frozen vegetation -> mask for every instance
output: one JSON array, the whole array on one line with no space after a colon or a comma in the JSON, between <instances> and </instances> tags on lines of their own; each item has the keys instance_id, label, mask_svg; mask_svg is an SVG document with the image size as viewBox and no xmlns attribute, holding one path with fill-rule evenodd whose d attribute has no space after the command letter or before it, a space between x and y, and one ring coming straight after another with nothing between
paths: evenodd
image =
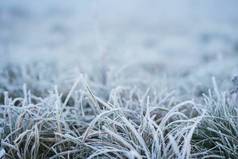
<instances>
[{"instance_id":1,"label":"frozen vegetation","mask_svg":"<svg viewBox=\"0 0 238 159\"><path fill-rule=\"evenodd\" d=\"M38 2L29 0L8 0L0 2L0 155L0 159L74 159L78 158L133 159L156 159L227 158L234 159L238 158L238 10L238 4L237 0L177 0L173 1L139 0L102 0L86 1L74 0L70 1L44 0Z\"/></svg>"}]
</instances>

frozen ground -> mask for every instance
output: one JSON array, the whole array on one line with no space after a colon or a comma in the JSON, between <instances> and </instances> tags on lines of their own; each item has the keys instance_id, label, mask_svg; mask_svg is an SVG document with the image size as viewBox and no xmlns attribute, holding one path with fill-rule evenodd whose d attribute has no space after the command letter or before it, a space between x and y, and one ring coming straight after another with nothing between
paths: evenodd
<instances>
[{"instance_id":1,"label":"frozen ground","mask_svg":"<svg viewBox=\"0 0 238 159\"><path fill-rule=\"evenodd\" d=\"M236 0L202 0L198 1L192 0L159 1L153 0L115 0L87 1L73 0L69 2L56 0L35 2L28 0L19 1L15 0L0 1L0 98L1 110L0 115L2 146L0 154L8 158L84 158L88 157L117 158L176 158L227 157L234 158L238 157L238 138L236 98L237 89L238 61L238 13ZM227 120L216 126L217 118ZM206 135L199 136L203 132L210 132ZM202 129L208 125L211 129ZM47 154L42 154L43 150L47 150ZM93 118L99 119L95 123ZM200 144L207 141L209 144Z\"/></svg>"}]
</instances>

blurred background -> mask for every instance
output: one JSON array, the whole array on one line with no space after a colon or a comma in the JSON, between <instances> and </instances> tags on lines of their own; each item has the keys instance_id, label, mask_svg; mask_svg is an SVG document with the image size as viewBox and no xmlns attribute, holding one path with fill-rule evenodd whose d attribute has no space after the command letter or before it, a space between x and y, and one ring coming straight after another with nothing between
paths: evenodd
<instances>
[{"instance_id":1,"label":"blurred background","mask_svg":"<svg viewBox=\"0 0 238 159\"><path fill-rule=\"evenodd\" d=\"M89 76L89 78L98 83L114 86L129 83L143 82L147 84L163 82L161 83L169 83L175 87L179 86L186 90L199 87L207 87L212 76L216 76L219 82L225 81L233 76L237 74L238 56L238 36L237 32L238 18L238 1L236 0L163 0L95 0L88 1L78 0L62 1L64 0L43 0L39 1L25 0L2 0L0 3L0 57L1 67L6 63L13 63L19 65L24 65L34 63L38 63L42 64L47 63L47 67L37 67L38 72L45 69L58 70L48 74L52 76L57 75L57 81L62 76L66 77L73 80L79 73L83 73ZM35 65L30 66L34 69Z\"/></svg>"}]
</instances>

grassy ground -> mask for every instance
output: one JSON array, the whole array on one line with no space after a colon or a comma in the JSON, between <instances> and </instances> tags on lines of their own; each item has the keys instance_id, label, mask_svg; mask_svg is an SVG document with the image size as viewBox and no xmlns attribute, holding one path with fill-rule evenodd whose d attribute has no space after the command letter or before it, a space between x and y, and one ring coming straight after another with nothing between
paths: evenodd
<instances>
[{"instance_id":1,"label":"grassy ground","mask_svg":"<svg viewBox=\"0 0 238 159\"><path fill-rule=\"evenodd\" d=\"M175 10L170 16L169 12L157 11L160 5L154 2L146 3L142 0L137 2L131 1L122 13L122 3L114 5L106 1L94 4L77 2L66 4L62 1L58 4L45 1L41 4L29 2L25 5L13 0L11 3L0 2L0 52L0 158L13 159L17 158L30 159L99 158L160 159L176 158L180 159L191 158L238 158L238 106L238 39L236 17L213 10L210 16L210 9L205 2L200 4L204 12L195 7L185 0L177 4L181 11ZM222 5L216 7L226 10L230 4ZM165 3L167 9L177 8ZM230 14L234 12L230 6Z\"/></svg>"}]
</instances>

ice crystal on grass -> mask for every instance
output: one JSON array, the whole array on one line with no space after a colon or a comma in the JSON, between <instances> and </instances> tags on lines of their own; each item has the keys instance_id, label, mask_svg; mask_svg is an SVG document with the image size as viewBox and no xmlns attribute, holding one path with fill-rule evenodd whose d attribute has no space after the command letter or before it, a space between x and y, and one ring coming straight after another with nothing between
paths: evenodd
<instances>
[{"instance_id":1,"label":"ice crystal on grass","mask_svg":"<svg viewBox=\"0 0 238 159\"><path fill-rule=\"evenodd\" d=\"M221 0L214 3L210 1L200 1L176 0L172 3L168 1L129 0L77 1L42 0L38 2L27 0L20 1L14 0L0 1L0 154L0 158L9 159L82 159L86 158L119 159L181 159L214 158L238 158L238 130L237 126L238 78L238 64L237 43L238 39L237 28L237 2Z\"/></svg>"}]
</instances>

